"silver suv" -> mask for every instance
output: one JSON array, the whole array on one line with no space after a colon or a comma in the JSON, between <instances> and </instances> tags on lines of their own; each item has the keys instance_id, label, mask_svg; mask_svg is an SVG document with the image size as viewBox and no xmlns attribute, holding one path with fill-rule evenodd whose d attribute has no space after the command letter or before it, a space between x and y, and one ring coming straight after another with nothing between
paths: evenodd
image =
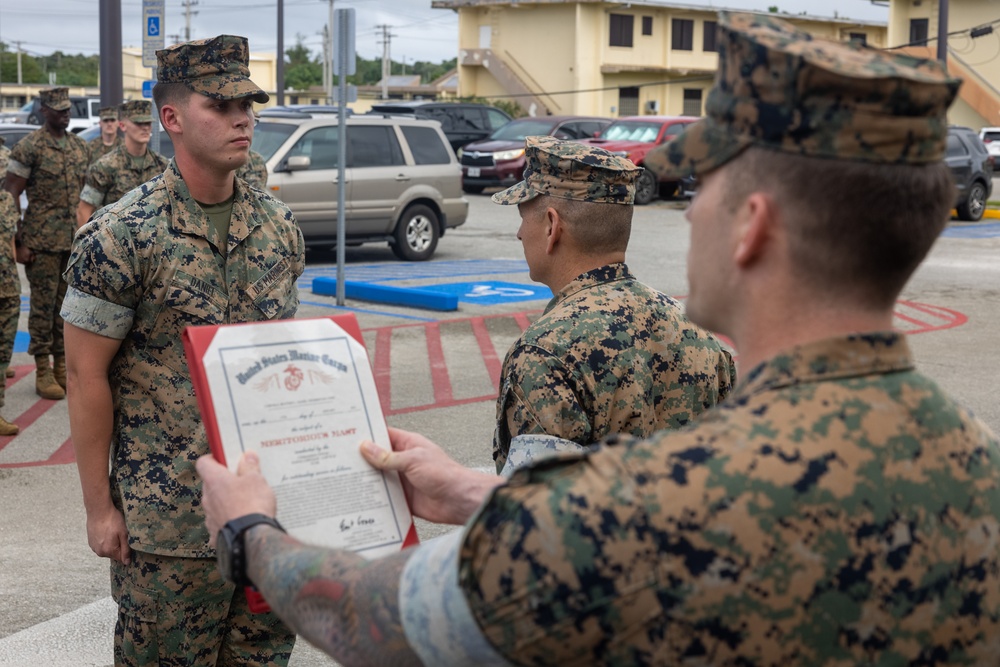
<instances>
[{"instance_id":1,"label":"silver suv","mask_svg":"<svg viewBox=\"0 0 1000 667\"><path fill-rule=\"evenodd\" d=\"M462 192L460 166L437 122L404 118L365 115L347 117L345 183L347 245L387 241L398 258L413 261L430 259L444 231L465 223L469 205ZM253 148L265 158L269 173L267 190L287 204L296 217L308 247L336 246L339 129L337 116L306 118L263 117L255 129Z\"/></svg>"}]
</instances>

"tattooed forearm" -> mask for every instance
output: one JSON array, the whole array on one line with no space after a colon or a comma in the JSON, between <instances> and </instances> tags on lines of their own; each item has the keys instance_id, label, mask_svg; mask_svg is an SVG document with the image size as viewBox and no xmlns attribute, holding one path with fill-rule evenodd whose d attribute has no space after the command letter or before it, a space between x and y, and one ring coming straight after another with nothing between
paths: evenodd
<instances>
[{"instance_id":1,"label":"tattooed forearm","mask_svg":"<svg viewBox=\"0 0 1000 667\"><path fill-rule=\"evenodd\" d=\"M408 551L372 562L350 552L332 550L306 545L271 527L259 525L246 533L249 575L275 612L296 632L346 666L378 665L395 666L422 664L407 644L400 617L398 599L400 575L409 556Z\"/></svg>"}]
</instances>

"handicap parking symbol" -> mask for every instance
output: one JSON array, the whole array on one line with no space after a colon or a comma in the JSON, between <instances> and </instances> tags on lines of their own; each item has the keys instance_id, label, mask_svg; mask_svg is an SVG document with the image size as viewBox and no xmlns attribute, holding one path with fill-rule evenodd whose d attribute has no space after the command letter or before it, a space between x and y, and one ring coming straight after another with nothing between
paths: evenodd
<instances>
[{"instance_id":1,"label":"handicap parking symbol","mask_svg":"<svg viewBox=\"0 0 1000 667\"><path fill-rule=\"evenodd\" d=\"M425 288L457 295L460 301L471 304L488 305L511 302L539 300L548 300L552 298L552 293L548 288L542 285L535 285L494 281L482 281L478 282L436 284L423 287Z\"/></svg>"},{"instance_id":2,"label":"handicap parking symbol","mask_svg":"<svg viewBox=\"0 0 1000 667\"><path fill-rule=\"evenodd\" d=\"M148 17L147 35L151 37L160 36L160 17L156 16Z\"/></svg>"}]
</instances>

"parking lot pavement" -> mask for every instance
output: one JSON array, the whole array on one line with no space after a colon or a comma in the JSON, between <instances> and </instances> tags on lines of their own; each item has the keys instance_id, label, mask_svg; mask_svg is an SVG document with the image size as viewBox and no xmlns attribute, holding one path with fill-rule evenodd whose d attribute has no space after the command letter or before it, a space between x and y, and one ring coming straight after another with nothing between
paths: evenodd
<instances>
[{"instance_id":1,"label":"parking lot pavement","mask_svg":"<svg viewBox=\"0 0 1000 667\"><path fill-rule=\"evenodd\" d=\"M443 237L434 262L411 264L397 262L386 247L368 246L348 250L348 278L398 285L462 285L463 294L498 292L510 298L487 302L472 296L460 301L458 312L442 313L351 301L341 310L332 298L313 295L309 290L311 276L333 273L331 252L309 252L307 275L300 281L302 318L352 311L359 320L379 382L382 404L390 425L425 433L465 465L488 470L499 365L510 342L544 308L547 297L535 293L525 300L516 300L517 286L532 287L515 233L518 221L515 209L492 205L486 196L472 196L468 223ZM40 401L35 395L33 362L25 352L17 352L13 362L19 373L10 383L3 414L23 425L23 434L0 441L0 601L0 665L44 664L81 666L110 664L110 625L114 612L109 604L107 567L87 546L80 490L72 455L65 402ZM895 327L912 333L911 342L918 364L994 428L1000 431L1000 407L992 390L1000 373L1000 351L995 344L1000 318L994 305L1000 296L1000 238L944 238L940 240L897 304ZM687 292L685 270L689 230L679 203L660 202L636 209L628 263L639 279L681 300ZM318 652L302 643L293 655L292 667L332 664ZM420 522L417 527L424 540L447 529ZM498 282L515 286L506 292L496 288Z\"/></svg>"}]
</instances>

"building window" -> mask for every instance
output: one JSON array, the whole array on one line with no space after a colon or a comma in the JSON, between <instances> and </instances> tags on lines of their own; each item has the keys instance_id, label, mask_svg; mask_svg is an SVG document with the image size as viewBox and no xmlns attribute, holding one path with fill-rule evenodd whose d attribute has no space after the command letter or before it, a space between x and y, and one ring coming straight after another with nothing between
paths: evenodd
<instances>
[{"instance_id":1,"label":"building window","mask_svg":"<svg viewBox=\"0 0 1000 667\"><path fill-rule=\"evenodd\" d=\"M682 50L689 51L693 50L693 33L694 21L689 19L672 19L672 50Z\"/></svg>"},{"instance_id":2,"label":"building window","mask_svg":"<svg viewBox=\"0 0 1000 667\"><path fill-rule=\"evenodd\" d=\"M639 87L623 87L619 89L619 116L630 116L639 115Z\"/></svg>"},{"instance_id":3,"label":"building window","mask_svg":"<svg viewBox=\"0 0 1000 667\"><path fill-rule=\"evenodd\" d=\"M716 41L717 37L717 30L718 26L717 21L708 21L704 21L703 40L703 51L708 52L717 52L717 47Z\"/></svg>"},{"instance_id":4,"label":"building window","mask_svg":"<svg viewBox=\"0 0 1000 667\"><path fill-rule=\"evenodd\" d=\"M633 47L633 26L634 18L632 15L610 14L610 46Z\"/></svg>"},{"instance_id":5,"label":"building window","mask_svg":"<svg viewBox=\"0 0 1000 667\"><path fill-rule=\"evenodd\" d=\"M850 32L849 35L849 41L854 42L860 45L867 45L867 33Z\"/></svg>"},{"instance_id":6,"label":"building window","mask_svg":"<svg viewBox=\"0 0 1000 667\"><path fill-rule=\"evenodd\" d=\"M927 46L929 27L929 19L925 18L921 19L910 19L910 35L909 44L914 45Z\"/></svg>"},{"instance_id":7,"label":"building window","mask_svg":"<svg viewBox=\"0 0 1000 667\"><path fill-rule=\"evenodd\" d=\"M652 35L653 25L653 17L649 16L642 16L642 35L647 36Z\"/></svg>"},{"instance_id":8,"label":"building window","mask_svg":"<svg viewBox=\"0 0 1000 667\"><path fill-rule=\"evenodd\" d=\"M688 116L702 116L702 89L683 89L683 105L682 114Z\"/></svg>"}]
</instances>

